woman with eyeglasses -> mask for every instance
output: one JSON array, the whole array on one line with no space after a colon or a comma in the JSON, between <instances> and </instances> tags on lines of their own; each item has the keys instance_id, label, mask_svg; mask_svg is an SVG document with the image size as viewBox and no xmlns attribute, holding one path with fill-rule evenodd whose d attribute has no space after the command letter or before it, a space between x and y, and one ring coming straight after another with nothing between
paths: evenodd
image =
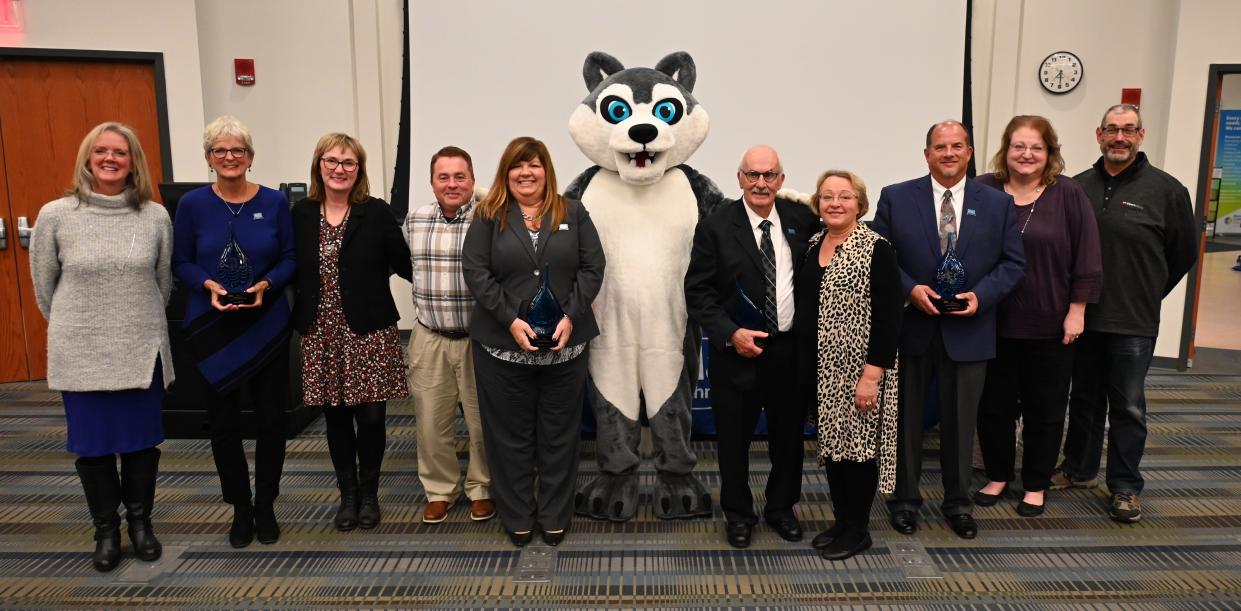
<instances>
[{"instance_id":1,"label":"woman with eyeglasses","mask_svg":"<svg viewBox=\"0 0 1241 611\"><path fill-rule=\"evenodd\" d=\"M283 288L291 282L296 268L291 217L285 195L247 180L255 154L249 130L238 119L226 115L211 122L203 133L204 158L216 177L214 184L189 192L179 202L174 221L173 271L190 289L182 328L198 371L206 383L211 446L224 498L234 509L229 541L234 548L246 547L256 538L268 545L279 540L280 530L274 511L285 454L286 417L289 395L289 367L290 307ZM241 415L243 404L253 410L256 432L254 496L252 500L247 461L242 444Z\"/></svg>"},{"instance_id":2,"label":"woman with eyeglasses","mask_svg":"<svg viewBox=\"0 0 1241 611\"><path fill-rule=\"evenodd\" d=\"M895 486L898 419L898 379L897 356L904 298L895 251L889 242L860 221L870 207L864 182L852 172L830 169L819 176L812 203L825 228L811 239L797 278L794 329L798 343L799 383L813 400L817 416L818 460L826 469L835 523L811 542L823 558L839 562L872 547L868 526L871 507L877 491L891 493Z\"/></svg>"},{"instance_id":3,"label":"woman with eyeglasses","mask_svg":"<svg viewBox=\"0 0 1241 611\"><path fill-rule=\"evenodd\" d=\"M1014 476L1016 421L1022 420L1022 498L1015 510L1023 517L1042 515L1060 445L1077 338L1083 333L1085 304L1098 302L1102 286L1100 243L1095 217L1085 192L1073 179L1060 175L1065 165L1056 133L1045 117L1028 115L1014 117L1003 132L999 149L991 161L993 173L978 178L980 183L1010 193L1017 208L1016 219L1027 258L1023 282L998 305L997 357L989 362L978 417L978 434L988 482L974 494L974 502L981 506L996 505Z\"/></svg>"},{"instance_id":4,"label":"woman with eyeglasses","mask_svg":"<svg viewBox=\"0 0 1241 611\"><path fill-rule=\"evenodd\" d=\"M170 219L163 207L151 201L154 189L143 150L132 128L111 121L94 127L79 145L70 188L65 197L42 206L30 242L30 265L37 307L48 322L47 387L62 392L67 428L67 450L78 456L75 462L95 529L94 569L113 571L121 557L118 505L125 505L129 536L135 556L148 562L157 560L163 551L151 523L160 451L157 446L164 440L161 411L165 387L173 381L173 366L164 308L172 292ZM116 457L120 455L119 477Z\"/></svg>"},{"instance_id":5,"label":"woman with eyeglasses","mask_svg":"<svg viewBox=\"0 0 1241 611\"><path fill-rule=\"evenodd\" d=\"M411 258L399 226L386 202L370 196L366 153L359 140L342 133L329 133L319 140L311 160L309 197L294 204L292 213L297 257L300 263L295 282L294 326L301 335L303 392L305 405L321 406L326 424L326 436L341 498L333 523L339 531L375 528L381 519L377 490L385 447L386 401L407 396L404 358L396 324L399 315L388 284L392 272L411 280Z\"/></svg>"}]
</instances>

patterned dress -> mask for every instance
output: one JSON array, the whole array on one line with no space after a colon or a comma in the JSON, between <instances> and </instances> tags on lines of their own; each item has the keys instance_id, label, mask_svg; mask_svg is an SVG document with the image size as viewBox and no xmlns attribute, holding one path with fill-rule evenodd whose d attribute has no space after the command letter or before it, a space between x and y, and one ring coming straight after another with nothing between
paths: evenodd
<instances>
[{"instance_id":1,"label":"patterned dress","mask_svg":"<svg viewBox=\"0 0 1241 611\"><path fill-rule=\"evenodd\" d=\"M315 319L307 333L302 339L304 400L307 405L351 405L402 398L408 394L402 348L396 324L364 335L355 334L348 326L341 303L339 276L339 255L348 219L334 227L320 217L320 286L318 306Z\"/></svg>"}]
</instances>

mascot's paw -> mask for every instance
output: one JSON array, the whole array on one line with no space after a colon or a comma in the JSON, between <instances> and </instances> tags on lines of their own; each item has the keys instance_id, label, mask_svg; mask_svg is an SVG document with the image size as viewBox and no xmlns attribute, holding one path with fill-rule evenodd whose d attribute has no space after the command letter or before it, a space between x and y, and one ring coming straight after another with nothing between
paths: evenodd
<instances>
[{"instance_id":1,"label":"mascot's paw","mask_svg":"<svg viewBox=\"0 0 1241 611\"><path fill-rule=\"evenodd\" d=\"M575 513L596 519L623 522L632 519L636 513L638 501L638 485L636 473L613 474L602 473L579 491L575 498Z\"/></svg>"},{"instance_id":2,"label":"mascot's paw","mask_svg":"<svg viewBox=\"0 0 1241 611\"><path fill-rule=\"evenodd\" d=\"M712 501L708 490L692 473L678 474L658 472L654 499L656 517L660 519L685 519L699 517L707 517L712 515Z\"/></svg>"},{"instance_id":3,"label":"mascot's paw","mask_svg":"<svg viewBox=\"0 0 1241 611\"><path fill-rule=\"evenodd\" d=\"M777 197L797 202L808 206L812 206L812 194L803 193L792 189L782 188L777 193Z\"/></svg>"}]
</instances>

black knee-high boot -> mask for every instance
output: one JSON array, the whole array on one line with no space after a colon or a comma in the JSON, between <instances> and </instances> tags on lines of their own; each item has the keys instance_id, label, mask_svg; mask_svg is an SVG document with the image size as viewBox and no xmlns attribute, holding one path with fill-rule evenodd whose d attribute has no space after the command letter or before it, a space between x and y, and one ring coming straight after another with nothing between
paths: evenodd
<instances>
[{"instance_id":1,"label":"black knee-high boot","mask_svg":"<svg viewBox=\"0 0 1241 611\"><path fill-rule=\"evenodd\" d=\"M377 494L386 441L386 431L385 426L386 402L374 402L354 406L354 414L358 428L357 441L359 468L359 494L358 525L364 529L374 528L382 520Z\"/></svg>"},{"instance_id":2,"label":"black knee-high boot","mask_svg":"<svg viewBox=\"0 0 1241 611\"><path fill-rule=\"evenodd\" d=\"M339 508L332 522L336 529L343 532L352 530L358 526L358 480L356 436L354 430L353 408L346 406L324 406L323 411L330 457L335 471L340 497Z\"/></svg>"},{"instance_id":3,"label":"black knee-high boot","mask_svg":"<svg viewBox=\"0 0 1241 611\"><path fill-rule=\"evenodd\" d=\"M92 562L95 569L104 572L113 570L118 564L121 556L121 539L119 529L120 520L117 509L121 502L121 487L114 456L109 455L98 457L79 457L74 463L80 478L94 524L96 546L92 556Z\"/></svg>"},{"instance_id":4,"label":"black knee-high boot","mask_svg":"<svg viewBox=\"0 0 1241 611\"><path fill-rule=\"evenodd\" d=\"M129 537L135 554L143 561L154 561L160 558L162 551L162 545L153 532L151 521L159 460L161 453L157 447L121 455L121 490L123 502L126 507Z\"/></svg>"}]
</instances>

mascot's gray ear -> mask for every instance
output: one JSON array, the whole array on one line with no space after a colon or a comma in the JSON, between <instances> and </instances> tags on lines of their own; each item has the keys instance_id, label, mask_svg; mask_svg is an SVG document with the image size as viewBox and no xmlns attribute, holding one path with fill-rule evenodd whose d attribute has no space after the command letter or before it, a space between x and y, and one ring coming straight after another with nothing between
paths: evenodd
<instances>
[{"instance_id":1,"label":"mascot's gray ear","mask_svg":"<svg viewBox=\"0 0 1241 611\"><path fill-rule=\"evenodd\" d=\"M696 79L696 66L694 61L688 53L683 51L679 51L670 54L659 61L654 69L669 76L682 85L687 91L692 92Z\"/></svg>"},{"instance_id":2,"label":"mascot's gray ear","mask_svg":"<svg viewBox=\"0 0 1241 611\"><path fill-rule=\"evenodd\" d=\"M592 91L606 78L624 69L620 61L608 54L600 51L590 52L585 61L583 68L583 76L588 91Z\"/></svg>"}]
</instances>

